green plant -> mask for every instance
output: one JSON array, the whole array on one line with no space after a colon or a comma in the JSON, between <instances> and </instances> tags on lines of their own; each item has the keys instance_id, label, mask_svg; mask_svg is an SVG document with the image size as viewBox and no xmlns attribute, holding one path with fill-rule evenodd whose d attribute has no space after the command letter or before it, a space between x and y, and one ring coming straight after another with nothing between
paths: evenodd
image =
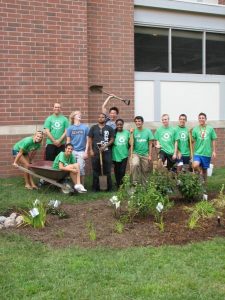
<instances>
[{"instance_id":1,"label":"green plant","mask_svg":"<svg viewBox=\"0 0 225 300\"><path fill-rule=\"evenodd\" d=\"M190 201L193 200L199 199L203 195L204 191L204 188L198 174L188 173L180 173L177 177L177 186L179 191L184 198Z\"/></svg>"},{"instance_id":2,"label":"green plant","mask_svg":"<svg viewBox=\"0 0 225 300\"><path fill-rule=\"evenodd\" d=\"M63 210L59 208L55 208L50 206L50 207L47 208L47 214L57 215L60 219L64 219L69 217L69 215Z\"/></svg>"},{"instance_id":3,"label":"green plant","mask_svg":"<svg viewBox=\"0 0 225 300\"><path fill-rule=\"evenodd\" d=\"M118 221L115 223L115 231L120 234L124 231L124 224L122 222Z\"/></svg>"},{"instance_id":4,"label":"green plant","mask_svg":"<svg viewBox=\"0 0 225 300\"><path fill-rule=\"evenodd\" d=\"M35 228L41 228L45 227L46 219L46 215L47 215L45 206L42 202L37 199L33 204L33 207L28 211L30 212L24 211L23 218L23 220L25 225L30 225Z\"/></svg>"},{"instance_id":5,"label":"green plant","mask_svg":"<svg viewBox=\"0 0 225 300\"><path fill-rule=\"evenodd\" d=\"M153 183L154 183L155 186L157 191L161 193L163 195L168 195L168 193L170 193L174 191L175 187L175 182L171 172L167 172L169 171L165 168L163 168L159 170L155 170L155 172L149 177L149 181Z\"/></svg>"},{"instance_id":6,"label":"green plant","mask_svg":"<svg viewBox=\"0 0 225 300\"><path fill-rule=\"evenodd\" d=\"M197 225L200 219L203 218L209 218L215 215L216 211L212 203L211 203L207 201L200 201L192 208L188 208L189 211L192 211L192 213L188 221L188 226L190 229L194 229Z\"/></svg>"},{"instance_id":7,"label":"green plant","mask_svg":"<svg viewBox=\"0 0 225 300\"><path fill-rule=\"evenodd\" d=\"M123 182L119 189L118 190L116 194L118 199L121 203L128 200L133 192L133 188L131 183L130 180L130 175L126 174L123 178Z\"/></svg>"},{"instance_id":8,"label":"green plant","mask_svg":"<svg viewBox=\"0 0 225 300\"><path fill-rule=\"evenodd\" d=\"M225 207L225 201L224 188L224 184L222 184L219 195L218 194L218 198L213 199L212 202L216 208L220 210L220 209L224 209Z\"/></svg>"},{"instance_id":9,"label":"green plant","mask_svg":"<svg viewBox=\"0 0 225 300\"><path fill-rule=\"evenodd\" d=\"M95 241L97 238L97 236L96 231L92 222L90 221L88 221L87 224L87 226L89 238L91 241Z\"/></svg>"}]
</instances>

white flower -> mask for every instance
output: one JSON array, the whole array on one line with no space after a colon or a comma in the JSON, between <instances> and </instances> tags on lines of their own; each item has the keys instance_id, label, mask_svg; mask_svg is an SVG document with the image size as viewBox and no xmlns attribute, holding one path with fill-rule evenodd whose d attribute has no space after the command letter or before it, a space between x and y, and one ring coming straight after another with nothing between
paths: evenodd
<instances>
[{"instance_id":1,"label":"white flower","mask_svg":"<svg viewBox=\"0 0 225 300\"><path fill-rule=\"evenodd\" d=\"M162 211L164 206L162 206L164 205L160 202L159 201L156 207L156 209L160 214L161 212Z\"/></svg>"},{"instance_id":2,"label":"white flower","mask_svg":"<svg viewBox=\"0 0 225 300\"><path fill-rule=\"evenodd\" d=\"M118 201L115 203L116 209L120 207L120 201Z\"/></svg>"},{"instance_id":3,"label":"white flower","mask_svg":"<svg viewBox=\"0 0 225 300\"><path fill-rule=\"evenodd\" d=\"M33 202L33 206L36 206L40 204L40 200L38 199L37 199Z\"/></svg>"},{"instance_id":4,"label":"white flower","mask_svg":"<svg viewBox=\"0 0 225 300\"><path fill-rule=\"evenodd\" d=\"M113 196L112 199L111 197L109 201L114 205L118 202L118 197L117 196Z\"/></svg>"}]
</instances>

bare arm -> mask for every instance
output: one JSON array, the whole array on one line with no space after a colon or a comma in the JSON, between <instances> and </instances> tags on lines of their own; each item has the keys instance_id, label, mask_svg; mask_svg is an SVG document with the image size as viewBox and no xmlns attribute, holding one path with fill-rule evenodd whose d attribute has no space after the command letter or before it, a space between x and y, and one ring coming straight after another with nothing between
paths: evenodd
<instances>
[{"instance_id":1,"label":"bare arm","mask_svg":"<svg viewBox=\"0 0 225 300\"><path fill-rule=\"evenodd\" d=\"M77 163L66 165L68 166L64 166L62 162L59 162L59 169L63 171L77 173L78 171L78 165Z\"/></svg>"},{"instance_id":2,"label":"bare arm","mask_svg":"<svg viewBox=\"0 0 225 300\"><path fill-rule=\"evenodd\" d=\"M151 139L149 142L149 151L148 160L151 161L152 159L152 152L153 142Z\"/></svg>"},{"instance_id":3,"label":"bare arm","mask_svg":"<svg viewBox=\"0 0 225 300\"><path fill-rule=\"evenodd\" d=\"M102 106L102 113L107 114L107 108L106 107L110 99L114 98L114 95L111 94L111 96L110 94L104 102Z\"/></svg>"},{"instance_id":4,"label":"bare arm","mask_svg":"<svg viewBox=\"0 0 225 300\"><path fill-rule=\"evenodd\" d=\"M66 143L70 143L71 142L71 138L69 137L67 137L66 142Z\"/></svg>"},{"instance_id":5,"label":"bare arm","mask_svg":"<svg viewBox=\"0 0 225 300\"><path fill-rule=\"evenodd\" d=\"M213 150L212 155L213 158L216 158L216 140L213 140L212 143Z\"/></svg>"},{"instance_id":6,"label":"bare arm","mask_svg":"<svg viewBox=\"0 0 225 300\"><path fill-rule=\"evenodd\" d=\"M92 144L93 140L91 137L88 137L88 142L87 140L88 144L88 148L90 153L90 156L94 156L94 152L92 146L93 142Z\"/></svg>"}]
</instances>

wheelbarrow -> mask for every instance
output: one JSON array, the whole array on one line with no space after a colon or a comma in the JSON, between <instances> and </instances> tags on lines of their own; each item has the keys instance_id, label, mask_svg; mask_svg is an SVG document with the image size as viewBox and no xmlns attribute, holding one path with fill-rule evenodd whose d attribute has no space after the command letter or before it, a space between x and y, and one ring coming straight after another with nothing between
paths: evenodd
<instances>
[{"instance_id":1,"label":"wheelbarrow","mask_svg":"<svg viewBox=\"0 0 225 300\"><path fill-rule=\"evenodd\" d=\"M74 192L74 190L71 185L70 185L66 179L67 176L68 178L69 173L61 170L57 170L52 168L52 162L50 161L38 161L29 165L28 169L18 165L18 169L33 176L43 180L55 186L59 187L64 194L68 194Z\"/></svg>"}]
</instances>

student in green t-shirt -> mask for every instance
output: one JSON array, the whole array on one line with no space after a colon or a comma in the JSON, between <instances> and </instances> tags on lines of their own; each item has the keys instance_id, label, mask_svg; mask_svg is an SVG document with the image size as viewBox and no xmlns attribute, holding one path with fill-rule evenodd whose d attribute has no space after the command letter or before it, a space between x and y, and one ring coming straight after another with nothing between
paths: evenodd
<instances>
[{"instance_id":1,"label":"student in green t-shirt","mask_svg":"<svg viewBox=\"0 0 225 300\"><path fill-rule=\"evenodd\" d=\"M16 168L19 165L23 166L23 167L28 169L30 163L32 163L32 159L33 159L36 153L36 150L40 149L42 140L43 138L43 132L41 131L37 131L34 135L34 136L24 138L16 143L13 147L12 153L15 158L13 164ZM25 182L25 188L28 189L38 189L38 188L35 184L31 175L25 172L24 174Z\"/></svg>"},{"instance_id":2,"label":"student in green t-shirt","mask_svg":"<svg viewBox=\"0 0 225 300\"><path fill-rule=\"evenodd\" d=\"M152 146L152 142L154 139L154 137L150 129L145 128L143 127L144 121L143 117L141 116L137 116L134 118L135 126L136 124L136 129L131 128L130 132L131 134L130 143L132 146L132 139L133 141L133 153L131 159L131 169L132 181L134 184L139 183L146 184L147 178L149 174L150 170L150 163L152 159L152 153L151 155Z\"/></svg>"},{"instance_id":3,"label":"student in green t-shirt","mask_svg":"<svg viewBox=\"0 0 225 300\"><path fill-rule=\"evenodd\" d=\"M128 130L124 130L123 128L124 122L122 119L117 119L116 122L116 127L114 141L112 149L112 159L114 166L114 170L116 181L116 182L118 189L121 184L122 184L122 180L125 174L129 152L129 142L130 134Z\"/></svg>"},{"instance_id":4,"label":"student in green t-shirt","mask_svg":"<svg viewBox=\"0 0 225 300\"><path fill-rule=\"evenodd\" d=\"M65 116L61 114L61 107L60 103L55 103L54 106L53 110L53 114L51 115L45 120L44 125L45 132L47 136L46 145L46 150L45 152L46 160L53 161L54 161L55 158L60 152L65 150L65 144L66 130L69 125L69 121L68 120Z\"/></svg>"},{"instance_id":5,"label":"student in green t-shirt","mask_svg":"<svg viewBox=\"0 0 225 300\"><path fill-rule=\"evenodd\" d=\"M88 192L87 191L81 183L80 178L80 167L78 163L76 163L76 160L72 152L73 152L73 146L70 142L65 145L65 152L60 152L56 157L53 163L52 168L57 170L61 170L70 173L70 176L74 184L74 189L75 189L80 193Z\"/></svg>"},{"instance_id":6,"label":"student in green t-shirt","mask_svg":"<svg viewBox=\"0 0 225 300\"><path fill-rule=\"evenodd\" d=\"M160 149L159 155L162 160L163 164L166 160L167 162L167 168L168 170L172 169L172 168L176 162L176 154L177 150L175 148L175 137L176 133L175 132L175 128L170 126L169 123L169 115L167 114L163 114L161 119L162 121L162 126L157 129L155 133L155 138L156 142L155 146Z\"/></svg>"},{"instance_id":7,"label":"student in green t-shirt","mask_svg":"<svg viewBox=\"0 0 225 300\"><path fill-rule=\"evenodd\" d=\"M190 150L189 131L187 127L186 126L187 118L186 114L181 114L179 117L179 123L177 127L175 127L176 133L175 141L176 139L175 146L175 152L177 148L177 158L176 162L177 166L177 172L180 172L182 169L184 164L185 165L189 165L190 161Z\"/></svg>"},{"instance_id":8,"label":"student in green t-shirt","mask_svg":"<svg viewBox=\"0 0 225 300\"><path fill-rule=\"evenodd\" d=\"M206 124L207 118L206 114L201 112L198 116L199 125L193 128L192 135L192 137L195 143L194 148L193 166L194 170L202 174L205 181L206 183L207 177L207 170L210 166L211 157L216 159L216 142L217 136L214 129L209 125Z\"/></svg>"}]
</instances>

